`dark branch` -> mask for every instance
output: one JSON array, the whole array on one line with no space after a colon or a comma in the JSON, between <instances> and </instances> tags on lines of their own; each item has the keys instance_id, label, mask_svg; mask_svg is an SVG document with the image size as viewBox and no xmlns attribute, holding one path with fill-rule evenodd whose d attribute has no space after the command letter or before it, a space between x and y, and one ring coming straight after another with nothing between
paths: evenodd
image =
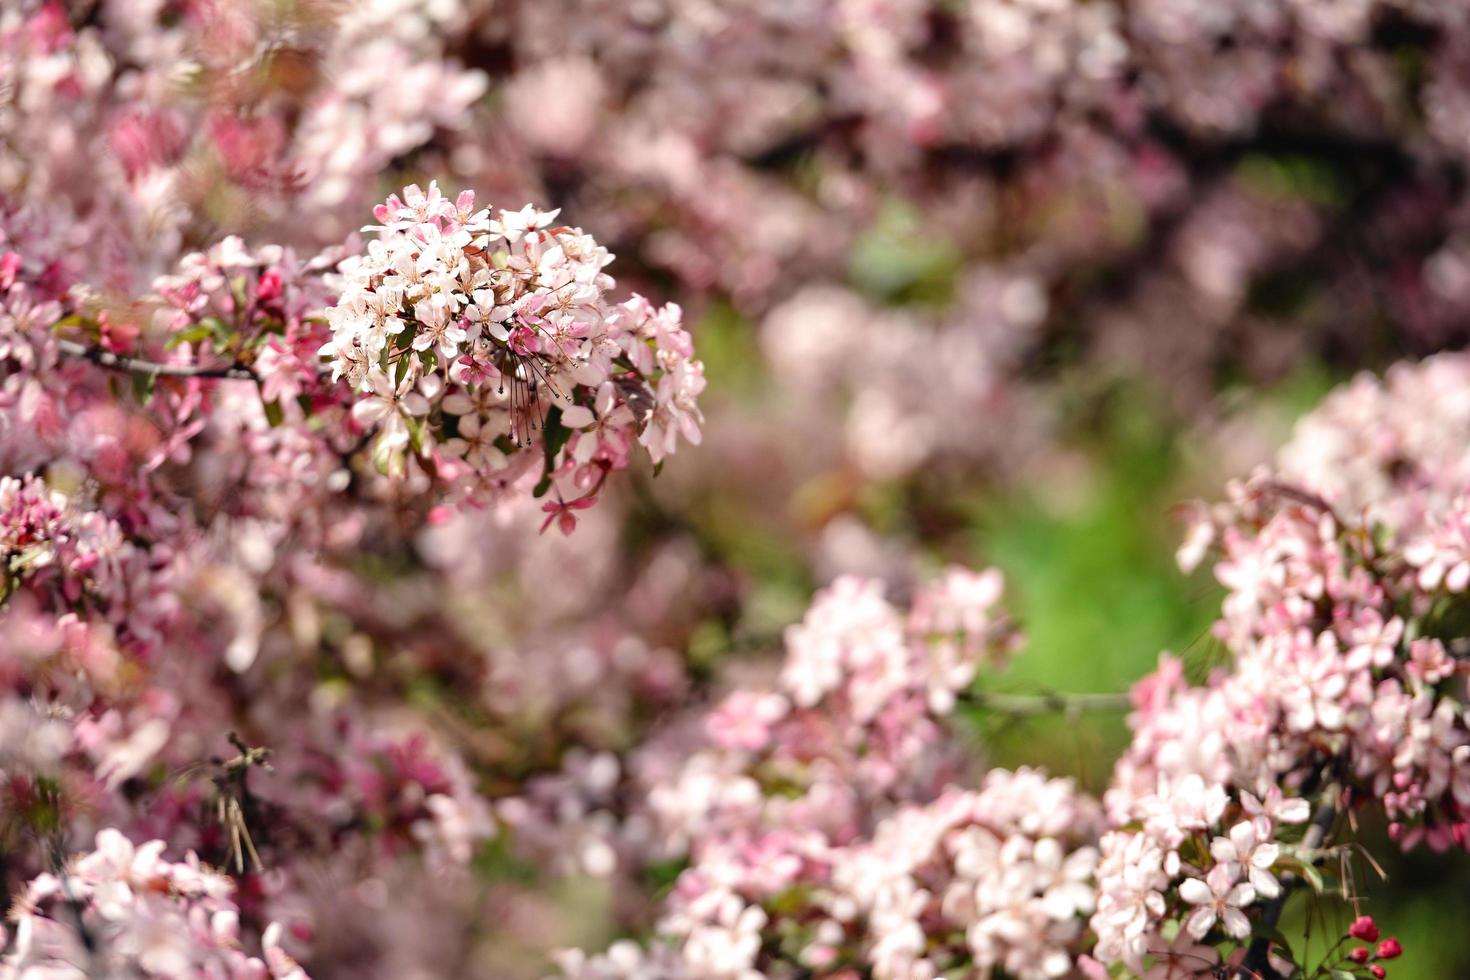
<instances>
[{"instance_id":1,"label":"dark branch","mask_svg":"<svg viewBox=\"0 0 1470 980\"><path fill-rule=\"evenodd\" d=\"M958 695L959 702L978 708L1016 716L1030 716L1055 713L1074 715L1086 712L1126 712L1133 706L1130 697L1127 693L1080 693L1048 692L1037 694L1020 694L983 691L969 691Z\"/></svg>"},{"instance_id":2,"label":"dark branch","mask_svg":"<svg viewBox=\"0 0 1470 980\"><path fill-rule=\"evenodd\" d=\"M1271 966L1269 956L1271 944L1270 934L1275 932L1289 896L1302 879L1295 875L1282 875L1280 894L1266 905L1262 917L1263 934L1253 940L1236 975L1239 980L1282 980L1282 975ZM1336 784L1329 784L1324 791L1300 845L1304 854L1319 848L1326 839L1338 815L1337 800L1340 791Z\"/></svg>"},{"instance_id":3,"label":"dark branch","mask_svg":"<svg viewBox=\"0 0 1470 980\"><path fill-rule=\"evenodd\" d=\"M58 347L62 354L87 360L101 367L144 377L177 377L251 381L258 382L259 378L250 367L242 365L211 367L192 365L165 364L127 356L118 355L100 348L62 339L57 341Z\"/></svg>"}]
</instances>

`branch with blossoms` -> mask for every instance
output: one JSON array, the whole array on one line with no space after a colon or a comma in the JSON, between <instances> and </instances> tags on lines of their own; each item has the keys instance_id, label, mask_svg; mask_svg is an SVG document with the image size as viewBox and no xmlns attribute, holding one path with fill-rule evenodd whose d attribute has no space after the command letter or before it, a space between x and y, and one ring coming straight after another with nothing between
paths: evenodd
<instances>
[{"instance_id":1,"label":"branch with blossoms","mask_svg":"<svg viewBox=\"0 0 1470 980\"><path fill-rule=\"evenodd\" d=\"M74 341L60 339L56 341L57 351L66 356L80 358L104 368L120 371L145 378L167 377L241 380L258 382L259 378L250 367L242 365L214 367L185 364L160 363L141 358L117 354L100 347L90 346Z\"/></svg>"},{"instance_id":2,"label":"branch with blossoms","mask_svg":"<svg viewBox=\"0 0 1470 980\"><path fill-rule=\"evenodd\" d=\"M266 635L278 606L329 610L370 634L369 616L345 613L363 582L354 568L370 532L404 543L449 509L523 511L547 496L556 526L569 534L611 478L643 452L660 464L684 441L698 441L703 370L676 306L657 307L638 297L614 304L608 254L592 238L541 213L473 211L469 193L452 201L411 187L379 208L378 237L357 257L335 247L303 262L289 249L228 238L155 280L146 297L113 308L86 290L54 291L47 255L0 254L0 418L6 476L0 478L0 695L1 843L13 881L48 873L30 838L44 824L59 860L72 814L87 811L89 825L154 828L206 860L234 870L254 932L266 931L257 887L265 875L310 877L310 864L370 838L376 847L463 870L495 828L487 804L459 756L350 715L291 714L299 688L254 700L276 723L251 720L240 729L297 746L268 779L245 783L265 753L236 739L237 759L219 763L212 790L161 772L191 767L247 684L272 685L269 671L238 679L271 650ZM49 878L33 877L18 944L0 931L0 971L85 961L76 948L89 950L101 973L264 975L226 919L239 914L216 874L207 907L167 888L175 867L137 878L160 897L132 910L106 898L117 886L102 874L96 904L81 885L121 849L111 834L65 865L78 897L57 899ZM189 961L128 961L140 935L167 937ZM217 936L168 931L204 916L220 926ZM354 368L381 328L383 356Z\"/></svg>"},{"instance_id":3,"label":"branch with blossoms","mask_svg":"<svg viewBox=\"0 0 1470 980\"><path fill-rule=\"evenodd\" d=\"M577 228L555 224L556 212L475 210L473 192L464 192L451 202L432 184L427 194L413 186L376 209L378 239L364 254L344 261L342 296L325 312L332 334L319 352L330 360L333 380L344 379L359 396L351 411L357 423L376 433L372 459L381 473L403 475L416 468L462 499L491 499L529 481L536 497L555 489L551 517L566 534L576 527L575 511L592 506L609 473L628 467L633 444L641 442L656 465L675 449L679 437L698 443L703 372L676 305L656 309L640 296L615 306L606 299L615 282L603 271L613 256Z\"/></svg>"},{"instance_id":4,"label":"branch with blossoms","mask_svg":"<svg viewBox=\"0 0 1470 980\"><path fill-rule=\"evenodd\" d=\"M895 615L872 587L844 579L825 592L786 637L786 661L775 691L736 691L704 719L713 746L643 793L652 803L633 823L657 826L686 863L649 946L563 955L566 976L594 980L646 971L675 978L821 973L897 978L999 968L1017 977L1204 977L1384 980L1402 945L1361 916L1316 963L1304 962L1278 929L1289 901L1357 902L1348 862L1337 875L1322 865L1357 844L1336 830L1350 812L1384 813L1399 846L1463 847L1470 843L1470 730L1466 727L1464 627L1470 596L1470 504L1461 493L1470 422L1447 406L1470 377L1470 359L1461 357L1395 373L1386 388L1359 382L1303 422L1276 469L1230 485L1226 504L1198 507L1181 564L1211 555L1226 594L1213 633L1233 656L1201 686L1186 684L1182 662L1169 656L1130 692L1132 739L1098 808L1068 784L1033 773L991 772L974 791L941 751L948 714L958 705L1026 714L1124 708L1115 695L1005 695L976 682L980 666L996 664L1016 642L997 606L998 576L955 572L919 593L907 617ZM1058 817L1012 824L1013 811Z\"/></svg>"},{"instance_id":5,"label":"branch with blossoms","mask_svg":"<svg viewBox=\"0 0 1470 980\"><path fill-rule=\"evenodd\" d=\"M469 190L450 202L432 183L427 193L413 185L375 209L377 237L362 255L330 250L305 263L270 245L253 253L236 238L183 260L179 274L159 278L152 298L169 329L157 358L142 349L146 336L103 312L59 318L56 327L80 327L97 339L88 343L60 336L42 341L57 354L128 374L148 385L163 377L183 382L237 380L255 382L266 421L272 426L314 417L336 444L369 437L373 467L387 479L430 487L443 505L479 507L551 494L547 523L571 534L579 512L594 506L610 474L628 467L639 444L657 466L684 440L698 443L703 369L676 305L656 308L639 296L614 305L609 253L579 229L555 223L557 212L476 210ZM209 364L210 357L229 356L229 364Z\"/></svg>"},{"instance_id":6,"label":"branch with blossoms","mask_svg":"<svg viewBox=\"0 0 1470 980\"><path fill-rule=\"evenodd\" d=\"M1287 873L1281 877L1279 893L1264 907L1257 933L1241 963L1238 975L1242 978L1262 978L1266 980L1276 980L1287 975L1276 971L1270 954L1273 940L1282 913L1293 890L1306 877ZM1320 800L1301 841L1302 852L1308 856L1322 847L1339 815L1339 803L1340 787L1334 783L1328 785L1320 794ZM1315 863L1315 858L1306 858Z\"/></svg>"}]
</instances>

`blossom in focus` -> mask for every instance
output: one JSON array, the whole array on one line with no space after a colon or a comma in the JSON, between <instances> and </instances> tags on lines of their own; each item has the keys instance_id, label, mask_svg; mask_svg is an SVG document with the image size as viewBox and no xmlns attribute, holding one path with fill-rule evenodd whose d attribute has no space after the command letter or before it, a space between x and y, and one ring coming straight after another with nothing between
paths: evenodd
<instances>
[{"instance_id":1,"label":"blossom in focus","mask_svg":"<svg viewBox=\"0 0 1470 980\"><path fill-rule=\"evenodd\" d=\"M330 361L332 375L361 392L352 416L376 436L374 457L381 471L406 474L408 465L442 481L452 496L474 504L504 496L514 486L538 484L537 494L551 492L547 520L570 534L577 511L594 503L609 472L627 467L632 442L645 444L655 464L674 451L680 436L693 444L700 440L702 371L676 305L655 309L639 296L617 306L607 298L616 283L603 271L613 257L580 229L556 224L557 212L476 210L474 192L465 191L451 201L432 182L426 192L414 184L375 209L377 239L341 265L339 299L325 312L332 334L319 352Z\"/></svg>"}]
</instances>

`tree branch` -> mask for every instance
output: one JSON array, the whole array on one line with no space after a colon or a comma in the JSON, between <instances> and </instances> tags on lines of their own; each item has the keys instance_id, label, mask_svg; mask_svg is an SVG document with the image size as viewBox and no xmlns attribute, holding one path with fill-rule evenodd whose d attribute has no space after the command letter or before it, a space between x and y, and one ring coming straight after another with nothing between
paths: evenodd
<instances>
[{"instance_id":1,"label":"tree branch","mask_svg":"<svg viewBox=\"0 0 1470 980\"><path fill-rule=\"evenodd\" d=\"M964 691L957 698L959 702L978 708L1016 716L1031 716L1055 713L1074 715L1086 712L1126 712L1132 708L1131 697L1125 693L1083 693L1049 692L1038 694L1019 694L982 691Z\"/></svg>"},{"instance_id":2,"label":"tree branch","mask_svg":"<svg viewBox=\"0 0 1470 980\"><path fill-rule=\"evenodd\" d=\"M1252 942L1236 975L1238 980L1280 980L1282 975L1271 966L1269 956L1272 941L1268 935L1275 931L1290 894L1302 879L1295 875L1282 875L1280 894L1265 906L1262 918L1262 924L1267 935L1258 935ZM1324 791L1301 843L1301 848L1305 853L1317 849L1324 842L1338 815L1337 800L1341 789L1335 784L1329 784Z\"/></svg>"},{"instance_id":3,"label":"tree branch","mask_svg":"<svg viewBox=\"0 0 1470 980\"><path fill-rule=\"evenodd\" d=\"M56 344L62 354L87 360L101 367L145 377L177 377L231 380L260 381L258 376L249 366L237 365L218 367L206 367L191 365L166 364L115 354L98 347L85 345L74 341L59 339Z\"/></svg>"}]
</instances>

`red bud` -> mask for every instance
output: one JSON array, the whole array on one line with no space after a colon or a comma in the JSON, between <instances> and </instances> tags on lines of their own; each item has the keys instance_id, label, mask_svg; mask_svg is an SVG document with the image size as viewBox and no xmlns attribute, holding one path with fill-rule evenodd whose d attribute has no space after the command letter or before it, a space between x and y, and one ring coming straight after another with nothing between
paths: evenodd
<instances>
[{"instance_id":1,"label":"red bud","mask_svg":"<svg viewBox=\"0 0 1470 980\"><path fill-rule=\"evenodd\" d=\"M1366 942L1374 942L1379 938L1380 932L1371 916L1364 915L1358 917L1353 923L1348 932L1350 937Z\"/></svg>"}]
</instances>

